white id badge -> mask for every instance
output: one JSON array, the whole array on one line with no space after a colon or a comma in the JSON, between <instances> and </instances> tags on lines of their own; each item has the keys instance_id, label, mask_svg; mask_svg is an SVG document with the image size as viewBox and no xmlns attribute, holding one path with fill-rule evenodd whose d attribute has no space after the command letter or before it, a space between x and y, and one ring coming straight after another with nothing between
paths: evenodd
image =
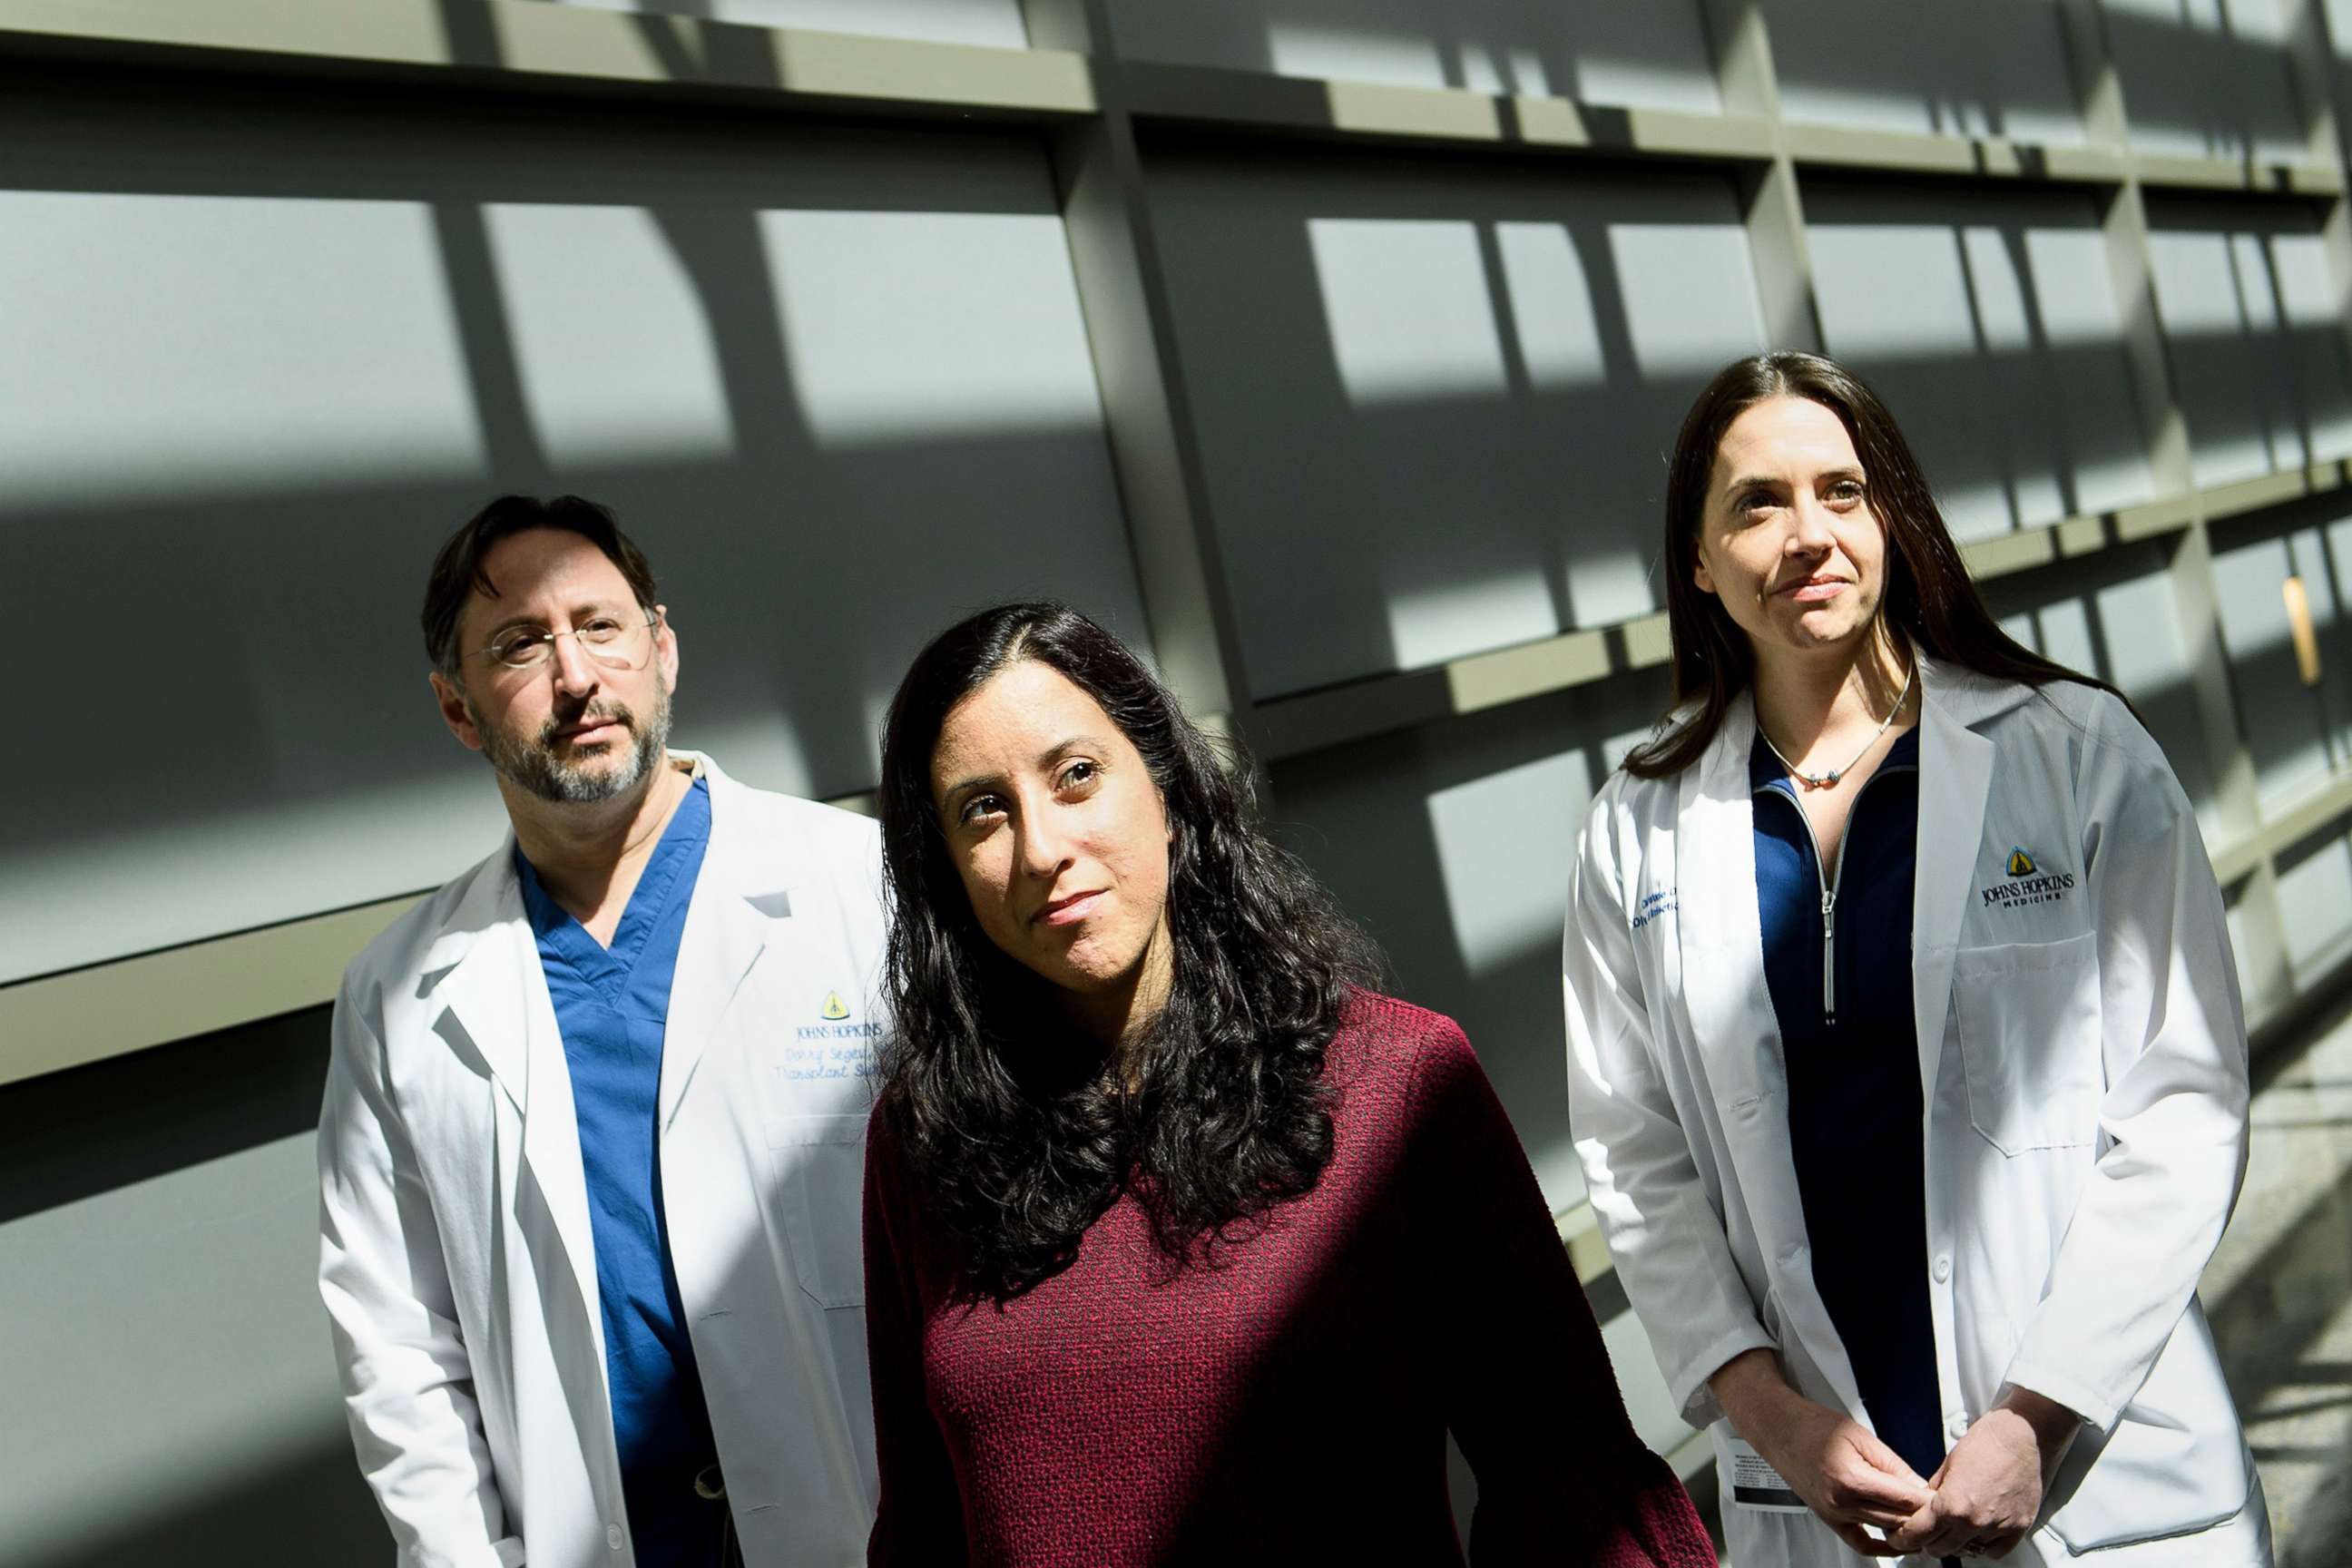
<instances>
[{"instance_id":1,"label":"white id badge","mask_svg":"<svg viewBox=\"0 0 2352 1568\"><path fill-rule=\"evenodd\" d=\"M1750 1445L1733 1434L1727 1438L1731 1465L1732 1498L1736 1506L1757 1511L1791 1513L1803 1513L1811 1511L1785 1480Z\"/></svg>"}]
</instances>

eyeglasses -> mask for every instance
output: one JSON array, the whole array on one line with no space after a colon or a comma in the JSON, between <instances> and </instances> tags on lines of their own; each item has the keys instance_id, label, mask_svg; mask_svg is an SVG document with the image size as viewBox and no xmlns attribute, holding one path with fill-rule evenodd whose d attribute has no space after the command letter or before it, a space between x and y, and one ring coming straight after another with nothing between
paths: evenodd
<instances>
[{"instance_id":1,"label":"eyeglasses","mask_svg":"<svg viewBox=\"0 0 2352 1568\"><path fill-rule=\"evenodd\" d=\"M501 632L479 654L509 669L527 670L542 667L552 656L557 637L572 637L582 652L600 666L629 671L642 667L651 656L653 638L639 638L637 634L659 624L659 616L643 622L628 623L608 616L595 616L578 627L566 630L545 630L519 626Z\"/></svg>"}]
</instances>

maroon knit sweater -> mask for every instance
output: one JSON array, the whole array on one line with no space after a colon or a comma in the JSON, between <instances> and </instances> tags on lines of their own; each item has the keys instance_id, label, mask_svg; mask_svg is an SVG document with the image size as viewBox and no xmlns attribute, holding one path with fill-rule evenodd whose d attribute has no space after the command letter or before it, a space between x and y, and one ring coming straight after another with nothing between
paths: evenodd
<instances>
[{"instance_id":1,"label":"maroon knit sweater","mask_svg":"<svg viewBox=\"0 0 2352 1568\"><path fill-rule=\"evenodd\" d=\"M1021 1568L1125 1568L1179 1563L1461 1564L1447 1489L1444 1435L1451 1427L1479 1483L1468 1558L1475 1563L1714 1568L1716 1556L1685 1492L1630 1427L1599 1332L1519 1144L1460 1029L1446 1017L1369 994L1353 1005L1326 1059L1335 1090L1335 1154L1312 1193L1279 1206L1263 1232L1172 1278L1134 1197L1123 1196L1087 1231L1069 1268L1001 1308L952 1301L953 1255L880 1119L871 1131L864 1205L868 1330L882 1489L868 1563L908 1568L960 1563Z\"/></svg>"}]
</instances>

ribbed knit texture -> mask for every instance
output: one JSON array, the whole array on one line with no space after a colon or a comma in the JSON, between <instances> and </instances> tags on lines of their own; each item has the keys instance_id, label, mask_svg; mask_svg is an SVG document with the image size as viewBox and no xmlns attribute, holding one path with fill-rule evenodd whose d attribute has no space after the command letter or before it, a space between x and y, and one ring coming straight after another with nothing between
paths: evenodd
<instances>
[{"instance_id":1,"label":"ribbed knit texture","mask_svg":"<svg viewBox=\"0 0 2352 1568\"><path fill-rule=\"evenodd\" d=\"M1597 1328L1521 1148L1460 1029L1449 1019L1382 996L1360 997L1329 1050L1326 1079L1337 1090L1334 1157L1313 1192L1279 1207L1263 1231L1173 1276L1135 1199L1124 1196L1088 1230L1070 1268L1003 1307L951 1301L952 1256L879 1120L870 1140L865 1203L868 1321L882 1494L868 1562L907 1568L964 1563L992 1568L1128 1568L1174 1563L1458 1564L1464 1561L1447 1496L1444 1434L1450 1426L1479 1480L1471 1563L1715 1568L1713 1547L1675 1477L1633 1434Z\"/></svg>"}]
</instances>

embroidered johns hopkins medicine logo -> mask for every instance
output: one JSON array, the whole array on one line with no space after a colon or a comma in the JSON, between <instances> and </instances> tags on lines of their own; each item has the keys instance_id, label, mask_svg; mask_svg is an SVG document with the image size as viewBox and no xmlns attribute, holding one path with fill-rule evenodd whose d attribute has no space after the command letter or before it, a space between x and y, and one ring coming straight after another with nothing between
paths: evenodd
<instances>
[{"instance_id":1,"label":"embroidered johns hopkins medicine logo","mask_svg":"<svg viewBox=\"0 0 2352 1568\"><path fill-rule=\"evenodd\" d=\"M881 1025L869 1019L858 1019L839 989L827 989L817 1005L815 1020L797 1025L794 1039L786 1047L783 1076L794 1079L844 1079L862 1076L871 1065L875 1040L882 1032Z\"/></svg>"},{"instance_id":2,"label":"embroidered johns hopkins medicine logo","mask_svg":"<svg viewBox=\"0 0 2352 1568\"><path fill-rule=\"evenodd\" d=\"M1979 889L1984 907L2007 910L2063 900L2076 886L2075 874L2062 870L2044 870L2034 856L2022 847L2013 844L2008 852L2002 879Z\"/></svg>"}]
</instances>

